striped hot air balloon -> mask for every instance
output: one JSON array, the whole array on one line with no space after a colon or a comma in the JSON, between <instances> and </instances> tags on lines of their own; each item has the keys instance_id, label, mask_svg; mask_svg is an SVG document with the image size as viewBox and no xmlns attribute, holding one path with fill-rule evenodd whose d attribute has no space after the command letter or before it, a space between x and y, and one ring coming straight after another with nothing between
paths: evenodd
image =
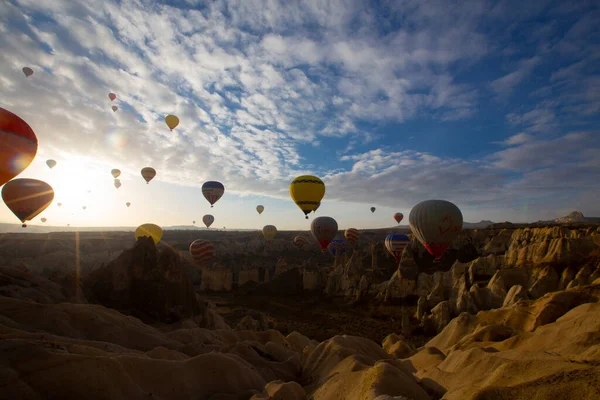
<instances>
[{"instance_id":1,"label":"striped hot air balloon","mask_svg":"<svg viewBox=\"0 0 600 400\"><path fill-rule=\"evenodd\" d=\"M156 175L156 171L154 168L150 167L146 167L141 170L141 174L144 179L147 183L148 184Z\"/></svg>"},{"instance_id":2,"label":"striped hot air balloon","mask_svg":"<svg viewBox=\"0 0 600 400\"><path fill-rule=\"evenodd\" d=\"M308 244L308 240L302 236L297 236L293 239L293 243L300 249L301 249Z\"/></svg>"},{"instance_id":3,"label":"striped hot air balloon","mask_svg":"<svg viewBox=\"0 0 600 400\"><path fill-rule=\"evenodd\" d=\"M341 238L336 238L331 241L327 248L332 255L336 256L345 254L348 248L348 243L345 239Z\"/></svg>"},{"instance_id":4,"label":"striped hot air balloon","mask_svg":"<svg viewBox=\"0 0 600 400\"><path fill-rule=\"evenodd\" d=\"M345 231L344 235L348 242L353 246L356 244L358 240L360 235L358 230L354 228L349 228Z\"/></svg>"},{"instance_id":5,"label":"striped hot air balloon","mask_svg":"<svg viewBox=\"0 0 600 400\"><path fill-rule=\"evenodd\" d=\"M208 228L211 226L215 219L214 216L208 214L203 216L203 219L202 219L207 228Z\"/></svg>"},{"instance_id":6,"label":"striped hot air balloon","mask_svg":"<svg viewBox=\"0 0 600 400\"><path fill-rule=\"evenodd\" d=\"M265 225L262 230L263 235L267 242L271 240L275 237L277 233L277 229L275 226L271 225Z\"/></svg>"},{"instance_id":7,"label":"striped hot air balloon","mask_svg":"<svg viewBox=\"0 0 600 400\"><path fill-rule=\"evenodd\" d=\"M4 185L2 189L2 198L7 206L23 224L22 227L26 227L26 222L33 219L50 205L54 198L54 190L50 185L43 181L32 179L13 179Z\"/></svg>"},{"instance_id":8,"label":"striped hot air balloon","mask_svg":"<svg viewBox=\"0 0 600 400\"><path fill-rule=\"evenodd\" d=\"M225 187L222 183L215 181L208 181L203 184L202 189L202 193L207 200L208 200L211 205L211 207L223 196Z\"/></svg>"},{"instance_id":9,"label":"striped hot air balloon","mask_svg":"<svg viewBox=\"0 0 600 400\"><path fill-rule=\"evenodd\" d=\"M385 240L385 246L388 251L393 255L397 262L399 262L401 258L404 249L410 242L409 236L402 234L395 233L387 236Z\"/></svg>"},{"instance_id":10,"label":"striped hot air balloon","mask_svg":"<svg viewBox=\"0 0 600 400\"><path fill-rule=\"evenodd\" d=\"M202 239L198 239L191 243L189 250L196 264L200 266L206 263L212 259L215 250L214 245L210 241Z\"/></svg>"}]
</instances>

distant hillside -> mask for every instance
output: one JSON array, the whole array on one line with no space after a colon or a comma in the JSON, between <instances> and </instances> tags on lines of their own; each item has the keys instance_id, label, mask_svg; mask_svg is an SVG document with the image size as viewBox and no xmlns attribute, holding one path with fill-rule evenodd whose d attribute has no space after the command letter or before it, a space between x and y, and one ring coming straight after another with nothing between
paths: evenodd
<instances>
[{"instance_id":1,"label":"distant hillside","mask_svg":"<svg viewBox=\"0 0 600 400\"><path fill-rule=\"evenodd\" d=\"M81 232L106 232L127 231L131 232L135 231L136 227L78 227L56 226L47 225L43 226L37 225L29 225L25 229L19 224L0 223L0 233L39 233L62 232L80 231ZM162 228L165 230L208 230L204 227L192 226L168 226ZM252 231L256 229L228 229L231 231ZM221 228L210 228L211 231L222 230Z\"/></svg>"},{"instance_id":2,"label":"distant hillside","mask_svg":"<svg viewBox=\"0 0 600 400\"><path fill-rule=\"evenodd\" d=\"M561 224L584 223L600 223L600 217L585 217L582 212L578 211L574 211L563 217L556 218L552 220L541 221L537 221L536 224Z\"/></svg>"},{"instance_id":3,"label":"distant hillside","mask_svg":"<svg viewBox=\"0 0 600 400\"><path fill-rule=\"evenodd\" d=\"M463 222L463 229L482 229L487 228L493 224L494 224L494 222L487 220L482 220L482 221L475 223Z\"/></svg>"}]
</instances>

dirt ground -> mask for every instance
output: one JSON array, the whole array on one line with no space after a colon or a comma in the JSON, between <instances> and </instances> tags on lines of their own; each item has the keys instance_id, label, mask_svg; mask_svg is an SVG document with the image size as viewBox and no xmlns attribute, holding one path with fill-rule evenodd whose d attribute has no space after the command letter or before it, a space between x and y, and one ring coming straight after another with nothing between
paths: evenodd
<instances>
[{"instance_id":1,"label":"dirt ground","mask_svg":"<svg viewBox=\"0 0 600 400\"><path fill-rule=\"evenodd\" d=\"M367 304L348 304L341 301L323 298L316 295L292 296L287 297L276 296L241 295L233 293L200 293L201 297L216 304L219 312L233 329L243 317L261 312L269 319L274 321L274 328L286 335L296 330L309 338L322 341L339 334L345 334L366 337L380 344L387 335L391 333L401 334L401 314L402 306L375 306ZM430 336L425 336L417 329L411 336L404 339L418 348L429 340ZM411 314L415 311L415 307L408 307Z\"/></svg>"}]
</instances>

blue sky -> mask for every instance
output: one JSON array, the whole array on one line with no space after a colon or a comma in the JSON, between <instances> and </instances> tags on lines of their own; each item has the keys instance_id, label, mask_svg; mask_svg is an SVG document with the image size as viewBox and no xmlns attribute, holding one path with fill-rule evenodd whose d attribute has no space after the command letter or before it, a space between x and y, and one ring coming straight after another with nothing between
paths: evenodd
<instances>
[{"instance_id":1,"label":"blue sky","mask_svg":"<svg viewBox=\"0 0 600 400\"><path fill-rule=\"evenodd\" d=\"M288 184L297 174L312 173L324 179L328 191L318 214L334 216L342 227L383 227L395 224L391 216L398 210L406 215L417 202L435 197L455 202L468 220L525 221L554 218L577 209L590 216L600 216L600 129L600 10L596 2L464 1L458 5L443 1L368 1L348 0L290 2L282 1L178 1L174 2L58 0L52 2L10 0L0 3L0 90L3 106L27 120L39 136L39 156L21 176L48 180L65 204L65 210L52 206L43 214L55 225L134 225L148 221L164 225L187 224L208 212L216 216L215 226L253 228L272 223L282 229L305 229L306 221L288 196ZM198 189L206 180L220 180L226 187L226 195L212 210ZM149 164L159 171L151 185L144 184L138 171ZM179 115L181 124L171 133L162 121L167 114ZM119 191L112 187L111 168L124 170ZM109 91L117 94L118 113L110 111ZM9 210L1 208L0 222L15 221ZM57 159L59 165L51 171L44 165L47 158ZM28 65L36 72L27 80L20 70ZM254 211L257 203L267 208L260 218ZM84 193L88 185L94 190L89 200ZM90 204L85 213L80 211L82 201ZM134 203L128 210L123 207L125 200Z\"/></svg>"}]
</instances>

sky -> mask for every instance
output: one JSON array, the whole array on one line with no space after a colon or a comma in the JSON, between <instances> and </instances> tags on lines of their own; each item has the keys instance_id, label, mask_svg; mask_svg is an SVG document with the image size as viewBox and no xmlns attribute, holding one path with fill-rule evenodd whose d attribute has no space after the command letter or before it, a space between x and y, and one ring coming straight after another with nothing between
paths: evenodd
<instances>
[{"instance_id":1,"label":"sky","mask_svg":"<svg viewBox=\"0 0 600 400\"><path fill-rule=\"evenodd\" d=\"M378 228L394 226L393 213L403 212L406 224L411 207L426 199L444 199L456 204L470 223L482 220L524 222L556 218L578 209L588 216L600 216L600 8L596 1L449 1L270 0L208 1L90 0L0 0L0 105L25 119L36 133L40 145L34 162L18 177L42 179L55 187L55 202L32 223L45 216L53 226L135 226L149 221L164 226L200 224L203 214L215 215L214 227L254 229L270 223L281 229L308 229L309 222L289 197L289 184L296 175L315 174L326 183L326 194L316 215L334 216L341 228ZM199 189L209 179L225 184L225 196L211 208ZM147 186L139 172L145 166L155 167L158 175ZM163 121L167 114L178 115L181 124L171 132ZM0 206L0 222L19 222L4 205ZM121 189L113 188L112 167L121 169ZM26 79L21 68L30 66L35 74ZM52 170L45 166L47 158L59 162ZM260 217L254 209L259 203L266 207ZM114 103L107 97L110 91L118 95Z\"/></svg>"}]
</instances>

